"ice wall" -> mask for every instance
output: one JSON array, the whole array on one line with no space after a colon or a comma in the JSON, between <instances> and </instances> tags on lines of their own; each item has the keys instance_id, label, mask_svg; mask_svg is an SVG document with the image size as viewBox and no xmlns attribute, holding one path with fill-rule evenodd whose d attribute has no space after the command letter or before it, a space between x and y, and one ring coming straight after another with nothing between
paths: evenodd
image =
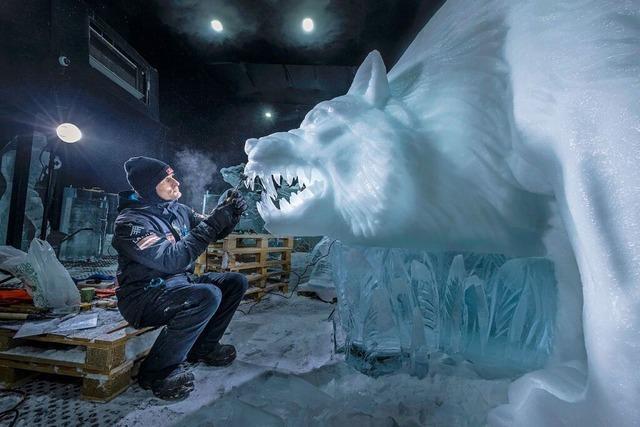
<instances>
[{"instance_id":1,"label":"ice wall","mask_svg":"<svg viewBox=\"0 0 640 427\"><path fill-rule=\"evenodd\" d=\"M507 375L529 371L543 366L551 352L555 314L556 286L552 263L542 258L508 258L498 255L431 253L415 250L349 246L336 241L331 254L331 263L338 294L341 326L347 335L345 340L347 360L361 370L376 375L402 369L419 376L426 372L430 355L438 351L469 360L481 371L489 375Z\"/></svg>"},{"instance_id":2,"label":"ice wall","mask_svg":"<svg viewBox=\"0 0 640 427\"><path fill-rule=\"evenodd\" d=\"M640 333L640 208L640 102L640 0L448 0L417 36L388 74L380 55L373 51L362 63L347 94L318 104L296 129L246 141L248 181L297 177L303 185L291 204L278 203L275 188L257 206L268 230L274 233L327 236L362 246L417 249L433 252L501 253L511 257L543 256L552 260L557 281L556 317L552 353L544 369L528 373L511 385L508 404L491 412L489 423L500 426L640 425L640 377L638 373ZM392 318L391 313L381 310L379 316Z\"/></svg>"}]
</instances>

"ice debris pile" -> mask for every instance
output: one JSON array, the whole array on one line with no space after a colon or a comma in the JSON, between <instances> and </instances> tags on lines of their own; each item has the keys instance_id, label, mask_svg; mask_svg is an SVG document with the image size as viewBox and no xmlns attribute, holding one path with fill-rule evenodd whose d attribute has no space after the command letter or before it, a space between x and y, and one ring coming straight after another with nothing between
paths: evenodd
<instances>
[{"instance_id":1,"label":"ice debris pile","mask_svg":"<svg viewBox=\"0 0 640 427\"><path fill-rule=\"evenodd\" d=\"M448 367L437 363L435 375L420 379L403 374L387 376L384 382L361 374L342 364L327 366L306 374L296 375L268 372L226 394L223 398L179 420L174 426L197 426L222 425L230 427L243 426L285 427L304 426L314 427L365 426L387 427L402 426L455 426L462 427L484 425L486 410L506 400L507 380L483 380L462 367L457 367L455 372L443 372Z\"/></svg>"},{"instance_id":2,"label":"ice debris pile","mask_svg":"<svg viewBox=\"0 0 640 427\"><path fill-rule=\"evenodd\" d=\"M418 376L424 376L428 370L430 354L440 351L469 360L484 372L498 374L521 373L543 366L551 351L555 317L556 285L552 263L544 258L507 258L501 255L434 253L416 250L349 246L336 241L331 252L332 272L338 295L339 323L345 334L344 342L347 361L360 370L374 375L403 370Z\"/></svg>"},{"instance_id":3,"label":"ice debris pile","mask_svg":"<svg viewBox=\"0 0 640 427\"><path fill-rule=\"evenodd\" d=\"M315 294L317 297L326 302L333 302L336 298L335 284L333 284L330 251L335 244L334 240L324 236L315 246L309 255L309 260L308 264L311 268L308 280L298 287L298 291Z\"/></svg>"}]
</instances>

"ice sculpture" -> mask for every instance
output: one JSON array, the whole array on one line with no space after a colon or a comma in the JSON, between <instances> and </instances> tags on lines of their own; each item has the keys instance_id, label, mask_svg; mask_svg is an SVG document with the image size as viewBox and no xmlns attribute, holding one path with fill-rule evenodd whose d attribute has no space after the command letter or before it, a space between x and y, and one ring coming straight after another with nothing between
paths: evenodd
<instances>
[{"instance_id":1,"label":"ice sculpture","mask_svg":"<svg viewBox=\"0 0 640 427\"><path fill-rule=\"evenodd\" d=\"M242 194L248 204L248 208L246 213L241 219L239 223L236 227L236 230L250 230L259 233L265 232L263 219L260 217L256 208L256 203L260 200L260 196L257 192L242 186L238 189ZM240 183L242 173L245 165L241 164L220 169L220 172L224 180L234 188ZM215 199L205 212L207 212L214 208L218 201Z\"/></svg>"},{"instance_id":2,"label":"ice sculpture","mask_svg":"<svg viewBox=\"0 0 640 427\"><path fill-rule=\"evenodd\" d=\"M298 292L308 293L316 296L320 299L326 302L333 302L336 298L336 291L332 276L332 268L330 255L332 249L336 242L328 237L323 237L315 246L311 252L308 264L311 268L308 280L298 287Z\"/></svg>"},{"instance_id":3,"label":"ice sculpture","mask_svg":"<svg viewBox=\"0 0 640 427\"><path fill-rule=\"evenodd\" d=\"M512 384L509 404L492 411L488 420L494 425L640 425L640 376L637 372L640 341L640 209L640 102L640 3L636 0L478 0L448 0L423 29L388 75L378 52L371 53L359 69L348 94L316 105L297 129L246 141L247 176L299 178L305 188L278 209L268 196L258 206L270 232L306 235L320 234L367 246L414 247L425 250L500 253L510 256L547 256L554 262L558 297L552 354L544 369L527 374Z\"/></svg>"},{"instance_id":4,"label":"ice sculpture","mask_svg":"<svg viewBox=\"0 0 640 427\"><path fill-rule=\"evenodd\" d=\"M499 255L432 253L416 250L349 246L336 241L331 253L331 264L337 291L341 326L345 334L347 361L360 370L375 375L401 369L420 376L420 369L427 371L429 355L440 351L469 360L486 375L511 375L542 367L550 354L555 312L556 289L552 263L542 258L509 259Z\"/></svg>"},{"instance_id":5,"label":"ice sculpture","mask_svg":"<svg viewBox=\"0 0 640 427\"><path fill-rule=\"evenodd\" d=\"M242 185L239 189L248 204L247 212L243 216L235 229L237 231L250 231L260 233L267 232L264 228L264 221L259 214L256 205L261 199L261 195L263 188L262 183L258 180L251 189ZM220 172L225 182L236 188L240 182L245 165L241 164L220 169ZM296 182L290 186L280 186L277 191L278 197L282 199L290 197L291 192L299 190ZM212 200L207 203L207 194L205 196L204 212L208 212L215 207L219 200Z\"/></svg>"}]
</instances>

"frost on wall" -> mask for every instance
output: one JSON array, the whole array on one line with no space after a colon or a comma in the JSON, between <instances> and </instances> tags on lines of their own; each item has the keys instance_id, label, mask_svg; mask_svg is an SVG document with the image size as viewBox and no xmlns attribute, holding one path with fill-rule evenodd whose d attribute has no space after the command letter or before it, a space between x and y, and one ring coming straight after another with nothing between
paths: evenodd
<instances>
[{"instance_id":1,"label":"frost on wall","mask_svg":"<svg viewBox=\"0 0 640 427\"><path fill-rule=\"evenodd\" d=\"M358 369L376 375L404 369L417 376L423 376L428 369L428 358L431 353L440 351L470 360L479 368L489 372L498 368L503 373L525 372L543 366L550 353L553 334L556 293L555 278L551 262L542 258L520 258L508 259L500 255L455 254L449 253L438 254L415 250L349 246L336 242L331 257L334 279L337 288L341 327L344 331L347 360Z\"/></svg>"}]
</instances>

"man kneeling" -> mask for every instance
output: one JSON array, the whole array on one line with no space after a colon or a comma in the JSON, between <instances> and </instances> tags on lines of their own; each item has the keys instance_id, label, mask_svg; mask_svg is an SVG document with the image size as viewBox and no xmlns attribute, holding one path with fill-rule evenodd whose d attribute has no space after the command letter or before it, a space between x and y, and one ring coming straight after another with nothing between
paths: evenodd
<instances>
[{"instance_id":1,"label":"man kneeling","mask_svg":"<svg viewBox=\"0 0 640 427\"><path fill-rule=\"evenodd\" d=\"M234 346L219 343L248 286L247 278L237 273L211 273L198 277L192 276L194 262L210 243L226 236L231 232L246 209L246 203L238 192L233 191L207 216L198 214L192 209L177 202L181 194L172 168L164 162L146 157L134 157L124 163L127 179L133 190L120 193L119 214L116 220L113 244L118 253L118 307L123 317L135 328L165 326L141 366L138 381L141 387L152 390L155 396L164 399L184 399L193 389L194 376L183 362L203 362L209 365L222 366L230 364L237 356Z\"/></svg>"}]
</instances>

